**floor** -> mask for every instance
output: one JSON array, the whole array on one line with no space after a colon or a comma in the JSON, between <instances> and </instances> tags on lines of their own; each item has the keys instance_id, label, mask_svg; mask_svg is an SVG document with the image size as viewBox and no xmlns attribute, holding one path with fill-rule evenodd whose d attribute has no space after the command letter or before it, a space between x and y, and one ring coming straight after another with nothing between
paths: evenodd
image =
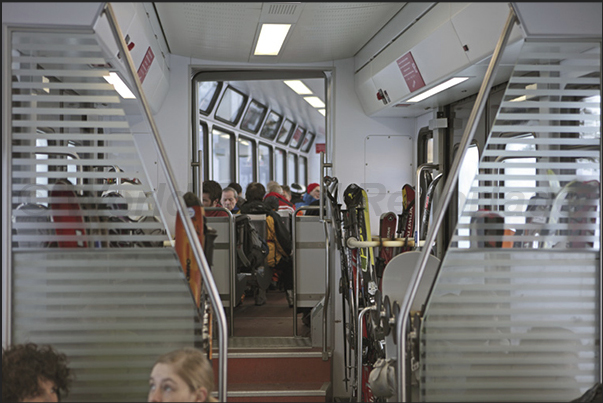
<instances>
[{"instance_id":1,"label":"floor","mask_svg":"<svg viewBox=\"0 0 603 403\"><path fill-rule=\"evenodd\" d=\"M234 336L239 337L293 337L293 308L289 308L284 291L274 290L268 290L266 294L267 300L266 304L256 307L254 298L251 296L246 296L242 304L234 309ZM298 336L305 337L310 337L311 329L303 324L301 319L302 315L300 312L297 317Z\"/></svg>"}]
</instances>

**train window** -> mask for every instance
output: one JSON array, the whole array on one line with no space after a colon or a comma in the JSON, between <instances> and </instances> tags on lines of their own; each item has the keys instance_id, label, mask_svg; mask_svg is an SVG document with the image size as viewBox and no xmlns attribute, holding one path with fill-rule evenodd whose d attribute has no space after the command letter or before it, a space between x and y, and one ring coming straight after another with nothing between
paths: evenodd
<instances>
[{"instance_id":1,"label":"train window","mask_svg":"<svg viewBox=\"0 0 603 403\"><path fill-rule=\"evenodd\" d=\"M306 132L306 130L300 126L298 126L295 131L292 137L291 144L290 142L289 146L297 150L300 146Z\"/></svg>"},{"instance_id":2,"label":"train window","mask_svg":"<svg viewBox=\"0 0 603 403\"><path fill-rule=\"evenodd\" d=\"M303 140L301 147L301 151L304 152L309 152L311 146L315 138L315 134L311 132L307 132L307 133Z\"/></svg>"},{"instance_id":3,"label":"train window","mask_svg":"<svg viewBox=\"0 0 603 403\"><path fill-rule=\"evenodd\" d=\"M298 177L299 183L301 183L305 185L307 182L307 158L302 156L297 157L299 161L298 168Z\"/></svg>"},{"instance_id":4,"label":"train window","mask_svg":"<svg viewBox=\"0 0 603 403\"><path fill-rule=\"evenodd\" d=\"M468 149L464 159L461 164L458 179L458 224L468 224L471 218L466 215L461 216L467 198L472 199L478 196L469 194L474 178L478 168L479 160L479 149L476 143L472 143ZM470 235L470 230L467 228L458 228L458 236L466 236ZM458 248L469 248L471 242L467 241L458 241ZM471 209L468 211L477 211L478 207L477 204L471 204L465 207Z\"/></svg>"},{"instance_id":5,"label":"train window","mask_svg":"<svg viewBox=\"0 0 603 403\"><path fill-rule=\"evenodd\" d=\"M232 125L236 125L240 118L247 100L247 96L232 87L229 86L225 91L219 104L215 116L216 119Z\"/></svg>"},{"instance_id":6,"label":"train window","mask_svg":"<svg viewBox=\"0 0 603 403\"><path fill-rule=\"evenodd\" d=\"M214 105L222 87L222 82L210 81L203 81L197 83L198 105L198 109L201 114L208 115L211 111Z\"/></svg>"},{"instance_id":7,"label":"train window","mask_svg":"<svg viewBox=\"0 0 603 403\"><path fill-rule=\"evenodd\" d=\"M285 174L285 151L277 148L275 151L275 181L279 183L279 184L283 184L287 183L285 179L286 179Z\"/></svg>"},{"instance_id":8,"label":"train window","mask_svg":"<svg viewBox=\"0 0 603 403\"><path fill-rule=\"evenodd\" d=\"M242 136L238 138L238 182L244 190L248 184L255 181L255 141Z\"/></svg>"},{"instance_id":9,"label":"train window","mask_svg":"<svg viewBox=\"0 0 603 403\"><path fill-rule=\"evenodd\" d=\"M297 177L297 155L293 153L289 152L288 154L287 152L287 178L289 183L293 183L295 182L299 183Z\"/></svg>"},{"instance_id":10,"label":"train window","mask_svg":"<svg viewBox=\"0 0 603 403\"><path fill-rule=\"evenodd\" d=\"M272 169L273 165L272 154L272 147L268 145L262 144L260 143L258 146L259 169L258 176L258 181L261 183L266 185L272 178Z\"/></svg>"},{"instance_id":11,"label":"train window","mask_svg":"<svg viewBox=\"0 0 603 403\"><path fill-rule=\"evenodd\" d=\"M294 124L291 120L287 119L285 119L285 121L281 127L279 133L277 137L277 142L283 144L287 144L290 139L292 132L293 132Z\"/></svg>"},{"instance_id":12,"label":"train window","mask_svg":"<svg viewBox=\"0 0 603 403\"><path fill-rule=\"evenodd\" d=\"M257 133L265 116L267 111L267 107L256 101L252 100L242 120L240 128L251 133Z\"/></svg>"},{"instance_id":13,"label":"train window","mask_svg":"<svg viewBox=\"0 0 603 403\"><path fill-rule=\"evenodd\" d=\"M283 117L274 111L270 111L262 129L260 136L269 140L274 140L282 121Z\"/></svg>"},{"instance_id":14,"label":"train window","mask_svg":"<svg viewBox=\"0 0 603 403\"><path fill-rule=\"evenodd\" d=\"M212 164L213 170L212 179L220 183L222 187L227 186L233 179L233 163L232 154L234 136L232 134L220 129L213 127L212 130Z\"/></svg>"}]
</instances>

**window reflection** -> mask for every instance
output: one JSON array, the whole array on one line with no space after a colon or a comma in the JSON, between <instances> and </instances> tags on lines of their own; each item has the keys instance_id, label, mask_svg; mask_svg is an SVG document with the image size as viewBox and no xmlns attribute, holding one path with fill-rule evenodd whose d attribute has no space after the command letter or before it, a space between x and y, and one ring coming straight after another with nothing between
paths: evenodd
<instances>
[{"instance_id":1,"label":"window reflection","mask_svg":"<svg viewBox=\"0 0 603 403\"><path fill-rule=\"evenodd\" d=\"M297 149L300 145L306 131L305 129L300 126L298 126L295 131L292 137L291 144L290 142L290 147Z\"/></svg>"},{"instance_id":2,"label":"window reflection","mask_svg":"<svg viewBox=\"0 0 603 403\"><path fill-rule=\"evenodd\" d=\"M250 139L241 136L238 140L238 157L239 177L238 181L242 188L246 189L248 184L254 181L255 150L255 142Z\"/></svg>"},{"instance_id":3,"label":"window reflection","mask_svg":"<svg viewBox=\"0 0 603 403\"><path fill-rule=\"evenodd\" d=\"M252 101L249 106L245 114L241 123L241 129L248 131L252 133L257 133L262 122L266 114L267 108L263 105L256 101Z\"/></svg>"},{"instance_id":4,"label":"window reflection","mask_svg":"<svg viewBox=\"0 0 603 403\"><path fill-rule=\"evenodd\" d=\"M213 175L212 179L220 183L222 187L227 186L232 180L232 166L231 162L232 148L232 135L216 128L212 128L213 154L212 162L213 164Z\"/></svg>"},{"instance_id":5,"label":"window reflection","mask_svg":"<svg viewBox=\"0 0 603 403\"><path fill-rule=\"evenodd\" d=\"M280 130L276 141L282 144L287 144L291 136L294 125L292 121L288 119L286 119L282 126Z\"/></svg>"},{"instance_id":6,"label":"window reflection","mask_svg":"<svg viewBox=\"0 0 603 403\"><path fill-rule=\"evenodd\" d=\"M282 121L282 116L273 111L271 111L268 116L260 134L261 137L271 140L275 138L279 128Z\"/></svg>"}]
</instances>

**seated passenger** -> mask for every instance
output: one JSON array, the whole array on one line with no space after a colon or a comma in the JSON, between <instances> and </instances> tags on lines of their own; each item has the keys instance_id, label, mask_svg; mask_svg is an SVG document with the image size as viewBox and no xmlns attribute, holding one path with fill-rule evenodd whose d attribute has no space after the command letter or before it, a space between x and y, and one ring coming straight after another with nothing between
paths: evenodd
<instances>
[{"instance_id":1,"label":"seated passenger","mask_svg":"<svg viewBox=\"0 0 603 403\"><path fill-rule=\"evenodd\" d=\"M263 201L265 193L265 187L260 183L255 182L248 185L246 192L246 202L241 208L241 214L266 214L266 239L269 249L269 253L267 259L268 266L277 272L282 273L280 278L283 283L289 307L293 307L293 293L292 295L293 284L291 250L292 247L290 235L277 212L278 204L274 199L270 199Z\"/></svg>"},{"instance_id":2,"label":"seated passenger","mask_svg":"<svg viewBox=\"0 0 603 403\"><path fill-rule=\"evenodd\" d=\"M295 205L299 202L303 202L302 198L306 191L305 187L297 183L293 183L290 188L291 190L291 199L290 201Z\"/></svg>"},{"instance_id":3,"label":"seated passenger","mask_svg":"<svg viewBox=\"0 0 603 403\"><path fill-rule=\"evenodd\" d=\"M222 190L221 205L231 211L232 214L236 214L239 213L239 207L237 204L237 193L235 189L227 187Z\"/></svg>"},{"instance_id":4,"label":"seated passenger","mask_svg":"<svg viewBox=\"0 0 603 403\"><path fill-rule=\"evenodd\" d=\"M65 354L59 353L49 345L39 346L33 343L14 345L2 350L2 402L57 402L68 395L72 379L71 371L67 366L67 358Z\"/></svg>"},{"instance_id":5,"label":"seated passenger","mask_svg":"<svg viewBox=\"0 0 603 403\"><path fill-rule=\"evenodd\" d=\"M295 210L295 205L287 200L283 193L284 193L282 187L276 182L273 181L268 183L272 185L268 188L268 192L263 199L266 200L269 198L274 198L278 204L278 211L285 211L292 214Z\"/></svg>"},{"instance_id":6,"label":"seated passenger","mask_svg":"<svg viewBox=\"0 0 603 403\"><path fill-rule=\"evenodd\" d=\"M295 204L296 210L303 206L314 205L318 206L320 202L320 185L317 183L312 183L307 186L307 191L302 197L302 201ZM319 215L317 209L316 211L312 210L307 210L302 214L309 215ZM302 212L298 213L300 216Z\"/></svg>"},{"instance_id":7,"label":"seated passenger","mask_svg":"<svg viewBox=\"0 0 603 403\"><path fill-rule=\"evenodd\" d=\"M288 201L291 202L292 198L292 192L290 187L286 185L282 185L283 194ZM295 204L293 203L292 203L293 205Z\"/></svg>"},{"instance_id":8,"label":"seated passenger","mask_svg":"<svg viewBox=\"0 0 603 403\"><path fill-rule=\"evenodd\" d=\"M222 194L222 189L219 183L215 181L211 180L207 180L203 182L203 204L204 208L211 207L222 207L220 201ZM210 217L228 217L228 213L224 211L209 211L205 210L205 216Z\"/></svg>"},{"instance_id":9,"label":"seated passenger","mask_svg":"<svg viewBox=\"0 0 603 403\"><path fill-rule=\"evenodd\" d=\"M240 208L245 202L246 201L243 194L243 190L240 184L239 184L235 182L231 182L227 187L229 187L235 189L237 193L237 206Z\"/></svg>"},{"instance_id":10,"label":"seated passenger","mask_svg":"<svg viewBox=\"0 0 603 403\"><path fill-rule=\"evenodd\" d=\"M211 395L214 385L214 376L212 367L205 354L201 351L191 347L187 347L161 355L155 363L150 374L148 402L217 402Z\"/></svg>"}]
</instances>

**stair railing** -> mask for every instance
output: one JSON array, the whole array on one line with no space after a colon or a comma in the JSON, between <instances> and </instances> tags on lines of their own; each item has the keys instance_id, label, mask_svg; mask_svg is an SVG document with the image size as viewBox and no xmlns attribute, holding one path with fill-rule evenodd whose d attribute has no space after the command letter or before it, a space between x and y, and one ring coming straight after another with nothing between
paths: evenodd
<instances>
[{"instance_id":1,"label":"stair railing","mask_svg":"<svg viewBox=\"0 0 603 403\"><path fill-rule=\"evenodd\" d=\"M490 62L468 121L459 147L459 151L455 157L445 184L441 193L443 197L435 211L433 224L429 229L420 258L410 280L408 289L401 304L399 315L396 319L396 336L398 337L397 350L397 402L407 402L408 394L406 382L407 374L406 356L407 342L406 334L411 305L415 297L426 267L427 261L446 211L456 185L460 170L460 166L472 141L477 128L477 124L485 107L488 95L493 84L500 61L514 25L517 21L517 17L511 5L509 14L502 33L499 39Z\"/></svg>"},{"instance_id":2,"label":"stair railing","mask_svg":"<svg viewBox=\"0 0 603 403\"><path fill-rule=\"evenodd\" d=\"M217 287L211 274L211 270L203 252L201 245L190 218L183 198L177 192L175 185L175 177L168 161L166 152L161 139L147 100L144 94L140 80L138 76L113 9L110 3L106 3L103 10L119 49L120 54L125 58L127 71L134 85L134 93L140 100L152 132L160 162L167 179L167 184L176 203L177 211L182 219L187 237L191 241L194 256L201 272L205 287L208 291L214 312L217 318L219 335L219 370L218 397L219 401L225 402L227 397L227 360L228 338L228 326L226 317Z\"/></svg>"}]
</instances>

